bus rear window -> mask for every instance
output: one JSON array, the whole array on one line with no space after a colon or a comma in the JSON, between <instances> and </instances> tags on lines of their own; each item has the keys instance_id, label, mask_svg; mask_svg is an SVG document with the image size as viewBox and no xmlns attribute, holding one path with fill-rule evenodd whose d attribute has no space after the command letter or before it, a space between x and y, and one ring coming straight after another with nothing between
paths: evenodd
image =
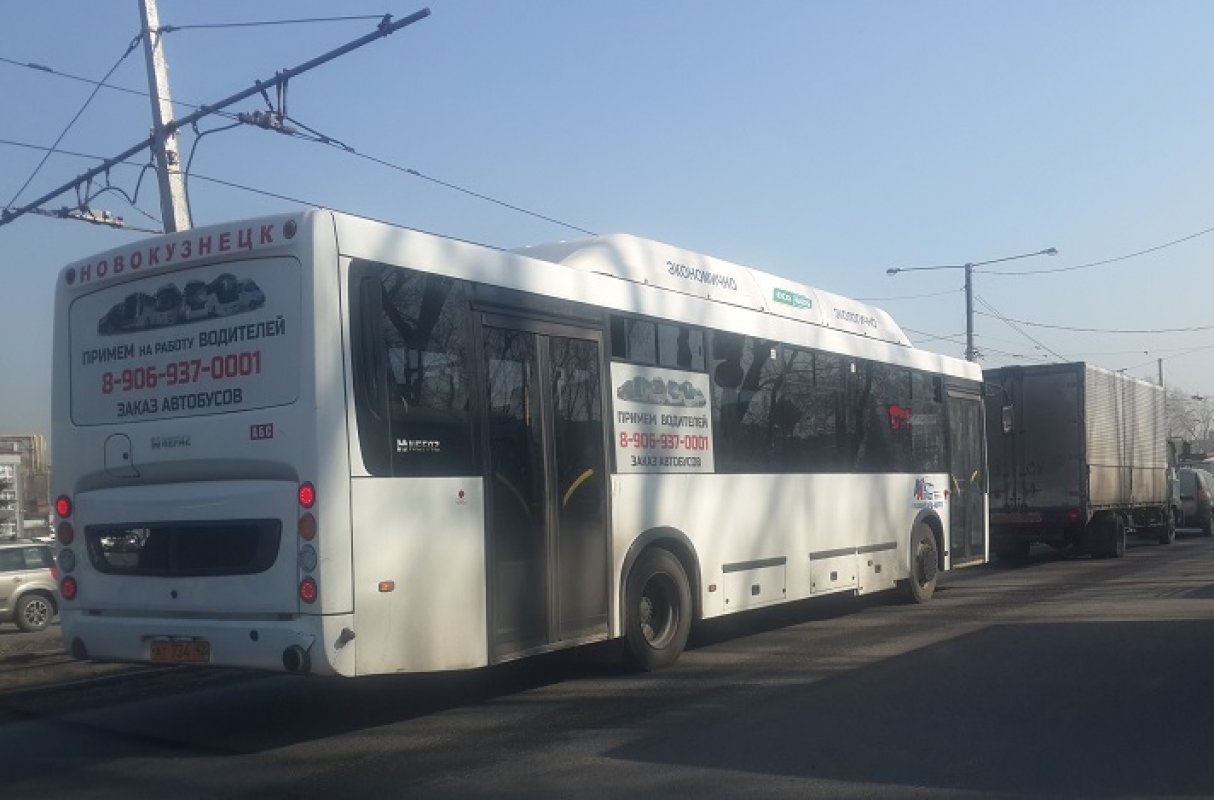
<instances>
[{"instance_id":1,"label":"bus rear window","mask_svg":"<svg viewBox=\"0 0 1214 800\"><path fill-rule=\"evenodd\" d=\"M98 571L111 574L161 576L209 576L255 574L269 569L277 558L282 527L278 520L225 520L202 522L165 522L129 525L109 525L87 526L85 536L90 561Z\"/></svg>"}]
</instances>

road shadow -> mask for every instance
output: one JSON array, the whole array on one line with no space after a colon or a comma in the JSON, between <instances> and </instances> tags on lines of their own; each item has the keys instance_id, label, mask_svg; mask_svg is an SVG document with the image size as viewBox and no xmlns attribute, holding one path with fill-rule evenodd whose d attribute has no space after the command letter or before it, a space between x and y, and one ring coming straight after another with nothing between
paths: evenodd
<instances>
[{"instance_id":1,"label":"road shadow","mask_svg":"<svg viewBox=\"0 0 1214 800\"><path fill-rule=\"evenodd\" d=\"M801 624L841 618L861 613L868 609L885 605L906 603L902 593L896 590L858 596L845 592L754 609L737 614L701 621L694 627L688 646L689 650L715 645Z\"/></svg>"},{"instance_id":2,"label":"road shadow","mask_svg":"<svg viewBox=\"0 0 1214 800\"><path fill-rule=\"evenodd\" d=\"M639 675L624 661L621 641L610 641L480 669L440 673L369 676L353 679L298 676L229 669L183 667L132 672L63 687L53 685L0 693L0 743L6 724L39 721L103 733L114 750L101 757L152 750L171 758L184 752L216 756L253 754L392 724L493 701L533 689L569 682L598 679L617 680ZM836 595L754 610L698 625L688 648L693 650L801 624L848 616L878 605L903 602L897 591L859 597ZM0 772L21 771L0 749ZM162 726L165 715L189 721L189 726ZM660 680L677 680L678 670L661 674Z\"/></svg>"},{"instance_id":3,"label":"road shadow","mask_svg":"<svg viewBox=\"0 0 1214 800\"><path fill-rule=\"evenodd\" d=\"M1091 560L1105 560L1073 547L1055 547L1037 543L1031 545L1028 555L999 557L993 555L987 567L993 570L1015 570L1038 567L1049 564L1072 561ZM1129 536L1126 543L1127 553L1162 547L1170 547L1174 544L1163 545L1151 538L1136 536ZM1198 539L1203 538L1199 529L1179 529L1177 533L1177 541L1193 538Z\"/></svg>"},{"instance_id":4,"label":"road shadow","mask_svg":"<svg viewBox=\"0 0 1214 800\"><path fill-rule=\"evenodd\" d=\"M1210 681L1214 621L1016 625L995 626L816 683L789 685L722 698L722 705L680 718L676 728L645 736L609 754L630 762L876 784L930 792L949 790L1047 796L1214 795L1214 770L1210 769L1209 736L1214 717L1214 681Z\"/></svg>"}]
</instances>

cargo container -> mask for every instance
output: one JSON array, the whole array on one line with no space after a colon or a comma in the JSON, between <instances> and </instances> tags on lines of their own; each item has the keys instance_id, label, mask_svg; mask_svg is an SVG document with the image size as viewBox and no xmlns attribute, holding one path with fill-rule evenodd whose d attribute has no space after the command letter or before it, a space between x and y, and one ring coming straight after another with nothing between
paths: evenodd
<instances>
[{"instance_id":1,"label":"cargo container","mask_svg":"<svg viewBox=\"0 0 1214 800\"><path fill-rule=\"evenodd\" d=\"M1124 554L1127 534L1149 535L1165 545L1175 539L1175 521L1169 511L1169 477L1163 387L1084 363L1013 366L984 371L987 422L991 548L998 558L1025 556L1033 543L1076 548L1098 557L1119 557Z\"/></svg>"}]
</instances>

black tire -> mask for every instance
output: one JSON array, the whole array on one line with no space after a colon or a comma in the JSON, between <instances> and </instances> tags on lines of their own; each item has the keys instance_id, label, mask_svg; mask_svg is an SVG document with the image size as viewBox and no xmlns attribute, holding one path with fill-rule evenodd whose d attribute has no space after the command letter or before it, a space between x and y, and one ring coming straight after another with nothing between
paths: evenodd
<instances>
[{"instance_id":1,"label":"black tire","mask_svg":"<svg viewBox=\"0 0 1214 800\"><path fill-rule=\"evenodd\" d=\"M1119 558L1124 556L1126 544L1126 537L1124 524L1120 516L1114 513L1104 513L1094 518L1089 526L1085 540L1085 549L1094 559L1109 558Z\"/></svg>"},{"instance_id":2,"label":"black tire","mask_svg":"<svg viewBox=\"0 0 1214 800\"><path fill-rule=\"evenodd\" d=\"M1169 545L1175 542L1177 525L1174 514L1170 510L1165 513L1166 520L1158 529L1157 542L1161 545Z\"/></svg>"},{"instance_id":3,"label":"black tire","mask_svg":"<svg viewBox=\"0 0 1214 800\"><path fill-rule=\"evenodd\" d=\"M625 589L624 626L625 652L630 662L640 670L651 671L668 667L675 663L686 645L692 621L692 603L689 583L681 563L670 551L657 547L651 547L642 553L629 572Z\"/></svg>"},{"instance_id":4,"label":"black tire","mask_svg":"<svg viewBox=\"0 0 1214 800\"><path fill-rule=\"evenodd\" d=\"M25 632L35 632L43 630L48 627L54 615L54 604L48 596L39 592L31 592L21 597L18 601L15 608L15 622L20 629Z\"/></svg>"},{"instance_id":5,"label":"black tire","mask_svg":"<svg viewBox=\"0 0 1214 800\"><path fill-rule=\"evenodd\" d=\"M910 542L910 567L909 577L900 583L907 601L920 604L927 603L933 595L936 586L939 567L938 549L935 537L930 527L923 522L919 522L913 527Z\"/></svg>"},{"instance_id":6,"label":"black tire","mask_svg":"<svg viewBox=\"0 0 1214 800\"><path fill-rule=\"evenodd\" d=\"M1109 557L1114 558L1120 558L1124 557L1126 550L1126 533L1124 524L1120 515L1113 514L1111 520L1108 524L1108 529L1111 533L1111 540L1108 553Z\"/></svg>"},{"instance_id":7,"label":"black tire","mask_svg":"<svg viewBox=\"0 0 1214 800\"><path fill-rule=\"evenodd\" d=\"M1200 525L1201 535L1207 537L1214 535L1214 512L1211 515L1201 520Z\"/></svg>"}]
</instances>

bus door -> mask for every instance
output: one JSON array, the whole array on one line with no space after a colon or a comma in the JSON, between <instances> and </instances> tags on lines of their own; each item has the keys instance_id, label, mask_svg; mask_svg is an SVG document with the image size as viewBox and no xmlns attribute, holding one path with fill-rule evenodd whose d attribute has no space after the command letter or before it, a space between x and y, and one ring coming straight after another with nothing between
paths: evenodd
<instances>
[{"instance_id":1,"label":"bus door","mask_svg":"<svg viewBox=\"0 0 1214 800\"><path fill-rule=\"evenodd\" d=\"M947 392L946 412L948 420L948 436L950 480L949 508L950 514L949 549L953 566L986 560L986 495L987 477L985 465L983 414L983 402L980 395L950 387Z\"/></svg>"},{"instance_id":2,"label":"bus door","mask_svg":"<svg viewBox=\"0 0 1214 800\"><path fill-rule=\"evenodd\" d=\"M558 643L602 638L608 634L608 480L604 426L602 337L601 332L486 314L481 318L485 399L487 550L491 660L498 661Z\"/></svg>"}]
</instances>

